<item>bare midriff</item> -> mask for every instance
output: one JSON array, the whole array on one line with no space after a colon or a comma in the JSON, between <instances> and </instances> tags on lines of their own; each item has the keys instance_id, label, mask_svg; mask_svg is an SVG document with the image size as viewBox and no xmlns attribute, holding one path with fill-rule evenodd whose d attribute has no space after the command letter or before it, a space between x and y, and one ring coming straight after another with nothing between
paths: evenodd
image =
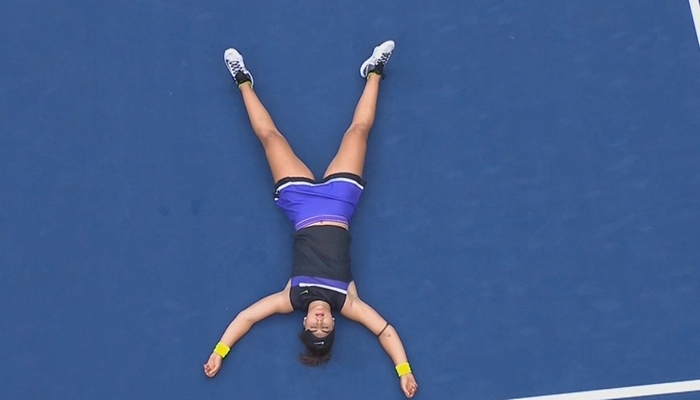
<instances>
[{"instance_id":1,"label":"bare midriff","mask_svg":"<svg viewBox=\"0 0 700 400\"><path fill-rule=\"evenodd\" d=\"M306 227L317 226L335 226L340 227L346 230L348 230L348 225L344 223L331 221L320 221L309 225Z\"/></svg>"}]
</instances>

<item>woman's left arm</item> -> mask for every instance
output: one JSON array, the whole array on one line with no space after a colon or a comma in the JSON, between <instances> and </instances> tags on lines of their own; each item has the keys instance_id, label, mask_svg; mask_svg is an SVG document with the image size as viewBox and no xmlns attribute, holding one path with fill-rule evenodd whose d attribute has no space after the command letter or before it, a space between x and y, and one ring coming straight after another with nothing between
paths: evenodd
<instances>
[{"instance_id":1,"label":"woman's left arm","mask_svg":"<svg viewBox=\"0 0 700 400\"><path fill-rule=\"evenodd\" d=\"M349 319L360 323L377 336L381 345L392 360L400 375L402 389L406 397L410 398L414 396L418 387L417 383L408 365L408 359L402 342L395 328L391 325L375 310L369 305L359 298L354 281L349 285L347 297L344 305L341 311L342 315Z\"/></svg>"}]
</instances>

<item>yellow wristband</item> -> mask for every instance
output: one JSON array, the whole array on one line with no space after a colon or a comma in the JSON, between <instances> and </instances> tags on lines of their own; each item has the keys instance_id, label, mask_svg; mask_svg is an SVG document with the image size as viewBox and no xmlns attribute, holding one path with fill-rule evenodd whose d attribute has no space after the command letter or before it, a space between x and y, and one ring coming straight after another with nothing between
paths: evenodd
<instances>
[{"instance_id":1,"label":"yellow wristband","mask_svg":"<svg viewBox=\"0 0 700 400\"><path fill-rule=\"evenodd\" d=\"M408 362L403 362L405 363L397 364L395 368L397 373L399 377L401 377L407 374L412 373L410 366Z\"/></svg>"},{"instance_id":2,"label":"yellow wristband","mask_svg":"<svg viewBox=\"0 0 700 400\"><path fill-rule=\"evenodd\" d=\"M216 354L222 357L222 359L225 358L228 353L229 353L230 349L228 346L221 342L218 342L213 351Z\"/></svg>"}]
</instances>

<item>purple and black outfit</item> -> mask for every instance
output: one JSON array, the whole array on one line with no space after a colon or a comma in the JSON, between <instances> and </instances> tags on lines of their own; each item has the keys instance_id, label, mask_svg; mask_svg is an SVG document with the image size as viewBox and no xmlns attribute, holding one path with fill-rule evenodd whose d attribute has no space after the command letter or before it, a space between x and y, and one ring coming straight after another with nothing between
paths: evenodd
<instances>
[{"instance_id":1,"label":"purple and black outfit","mask_svg":"<svg viewBox=\"0 0 700 400\"><path fill-rule=\"evenodd\" d=\"M356 208L365 183L358 175L345 173L331 175L318 184L307 178L284 178L276 184L275 198L276 204L282 208L294 226L294 259L291 282L290 299L295 310L306 312L310 303L316 300L322 300L328 303L333 311L340 311L345 301L349 284L352 280L349 246L350 242L349 232L344 228L332 225L308 226L322 220L348 224Z\"/></svg>"}]
</instances>

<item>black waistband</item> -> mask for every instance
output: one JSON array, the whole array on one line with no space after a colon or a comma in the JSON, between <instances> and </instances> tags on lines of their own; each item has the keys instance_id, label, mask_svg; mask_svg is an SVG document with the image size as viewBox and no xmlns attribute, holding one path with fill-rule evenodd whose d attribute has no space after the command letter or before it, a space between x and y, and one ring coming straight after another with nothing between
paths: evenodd
<instances>
[{"instance_id":1,"label":"black waistband","mask_svg":"<svg viewBox=\"0 0 700 400\"><path fill-rule=\"evenodd\" d=\"M323 183L335 178L343 178L350 179L354 181L363 186L367 183L358 175L351 173L345 172L341 172L328 175L324 179L320 181L316 181L310 178L306 177L286 177L281 179L275 183L275 191L281 186L287 183L292 182Z\"/></svg>"}]
</instances>

